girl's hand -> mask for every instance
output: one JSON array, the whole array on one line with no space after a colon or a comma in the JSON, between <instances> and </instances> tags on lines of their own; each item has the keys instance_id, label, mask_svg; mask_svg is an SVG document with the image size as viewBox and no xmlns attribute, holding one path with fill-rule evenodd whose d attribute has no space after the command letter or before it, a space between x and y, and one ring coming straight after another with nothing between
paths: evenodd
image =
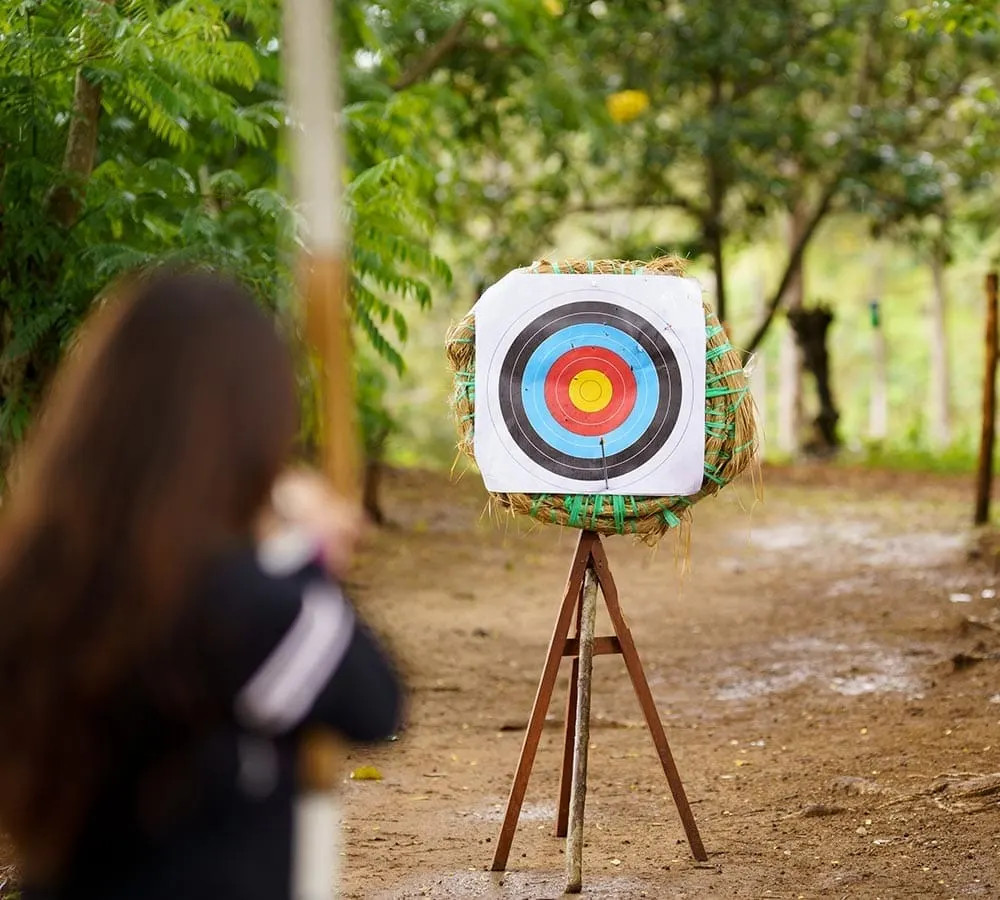
<instances>
[{"instance_id":1,"label":"girl's hand","mask_svg":"<svg viewBox=\"0 0 1000 900\"><path fill-rule=\"evenodd\" d=\"M294 469L279 477L272 490L272 503L274 514L287 525L303 530L319 542L325 565L330 574L339 579L347 577L358 542L363 534L366 518L361 507L337 494L327 480L319 474L305 469Z\"/></svg>"}]
</instances>

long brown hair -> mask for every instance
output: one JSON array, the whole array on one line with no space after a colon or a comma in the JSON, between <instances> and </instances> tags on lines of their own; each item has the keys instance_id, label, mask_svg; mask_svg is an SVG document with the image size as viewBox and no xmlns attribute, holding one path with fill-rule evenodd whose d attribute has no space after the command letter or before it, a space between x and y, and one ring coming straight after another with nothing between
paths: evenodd
<instances>
[{"instance_id":1,"label":"long brown hair","mask_svg":"<svg viewBox=\"0 0 1000 900\"><path fill-rule=\"evenodd\" d=\"M55 380L51 396L19 458L0 521L0 825L13 836L29 869L47 870L67 855L113 751L104 724L111 705L176 622L202 568L224 547L249 538L274 479L291 453L297 422L293 367L271 320L236 283L205 271L163 271L132 280L91 322Z\"/></svg>"}]
</instances>

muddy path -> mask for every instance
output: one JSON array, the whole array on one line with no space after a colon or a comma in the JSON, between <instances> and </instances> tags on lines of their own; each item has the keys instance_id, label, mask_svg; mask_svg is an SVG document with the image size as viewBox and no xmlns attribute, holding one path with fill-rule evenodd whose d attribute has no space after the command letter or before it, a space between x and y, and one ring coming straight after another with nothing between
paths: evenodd
<instances>
[{"instance_id":1,"label":"muddy path","mask_svg":"<svg viewBox=\"0 0 1000 900\"><path fill-rule=\"evenodd\" d=\"M671 540L654 553L620 538L606 546L629 620L710 857L709 864L694 863L620 658L596 660L585 857L585 896L613 898L812 897L932 898L1000 896L1000 792L987 775L1000 771L1000 608L995 561L990 553L969 559L968 480L807 469L767 474L765 503L755 506L749 485L699 506L690 547L690 571L682 576ZM573 545L574 534L490 520L477 480L397 473L387 482L388 505L397 527L380 535L363 556L356 591L360 605L394 646L411 686L410 725L391 746L352 754L350 765L376 765L384 780L344 782L346 896L354 898L555 898L563 888L563 842L552 836L567 663L550 712L506 875L498 878L487 869Z\"/></svg>"}]
</instances>

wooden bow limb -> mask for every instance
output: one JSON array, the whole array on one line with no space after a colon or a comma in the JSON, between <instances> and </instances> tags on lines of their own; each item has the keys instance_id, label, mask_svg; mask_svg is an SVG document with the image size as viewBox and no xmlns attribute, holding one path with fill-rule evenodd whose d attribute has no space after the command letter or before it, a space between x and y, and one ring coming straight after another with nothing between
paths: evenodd
<instances>
[{"instance_id":1,"label":"wooden bow limb","mask_svg":"<svg viewBox=\"0 0 1000 900\"><path fill-rule=\"evenodd\" d=\"M348 310L349 258L343 204L344 149L337 118L341 104L333 0L285 0L283 57L292 130L291 135L295 195L304 220L303 249L297 268L298 284L306 310L306 333L319 369L321 448L323 468L337 492L350 499L360 499L360 461ZM302 789L297 803L293 887L293 900L328 900L339 893L339 811L334 795L340 756L335 738L329 734L310 734L304 742L301 765Z\"/></svg>"}]
</instances>

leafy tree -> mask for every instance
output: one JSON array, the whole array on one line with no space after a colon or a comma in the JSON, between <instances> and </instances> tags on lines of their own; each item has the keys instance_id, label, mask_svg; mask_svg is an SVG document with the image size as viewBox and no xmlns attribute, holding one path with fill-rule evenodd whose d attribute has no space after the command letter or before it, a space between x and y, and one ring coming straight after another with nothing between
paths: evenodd
<instances>
[{"instance_id":1,"label":"leafy tree","mask_svg":"<svg viewBox=\"0 0 1000 900\"><path fill-rule=\"evenodd\" d=\"M244 0L174 4L149 0L69 0L59 5L30 0L0 1L0 211L0 463L19 439L62 348L104 282L127 269L165 259L221 265L249 281L266 303L286 314L295 218L283 195L283 109L280 85L278 3ZM347 193L354 237L353 297L356 321L377 355L399 369L407 322L396 298L426 305L430 299L429 279L448 277L447 267L428 250L427 196L434 183L427 161L411 150L422 125L422 98L353 90L346 113L351 173ZM363 387L361 399L377 406L379 393ZM373 407L362 418L377 422L379 411Z\"/></svg>"},{"instance_id":2,"label":"leafy tree","mask_svg":"<svg viewBox=\"0 0 1000 900\"><path fill-rule=\"evenodd\" d=\"M512 15L520 4L490 4L492 32L482 32L487 16L470 15L463 4L413 4L440 11L440 25L425 38L433 70L396 34L397 57L419 60L412 70L428 74L429 89L449 90L446 152L439 157L441 219L456 226L485 275L492 277L545 245L557 224L576 214L598 222L609 213L677 210L693 224L696 240L687 249L712 259L720 314L728 317L726 265L727 247L754 237L773 215L795 215L800 222L758 328L743 344L752 350L764 337L820 224L832 213L853 208L877 217L927 215L937 203L940 175L926 155L962 150L965 139L947 127L993 64L997 44L989 35L972 38L904 28L905 5L891 0L813 0L683 4L667 0L614 4L599 2L538 5L513 21L530 23L530 38L493 9ZM461 52L486 40L494 52L488 65ZM462 105L463 89L476 103Z\"/></svg>"}]
</instances>

